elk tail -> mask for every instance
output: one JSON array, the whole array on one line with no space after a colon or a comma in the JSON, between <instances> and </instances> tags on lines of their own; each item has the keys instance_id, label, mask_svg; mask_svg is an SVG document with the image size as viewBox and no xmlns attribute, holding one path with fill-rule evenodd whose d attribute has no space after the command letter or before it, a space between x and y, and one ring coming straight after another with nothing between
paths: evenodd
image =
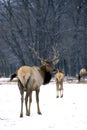
<instances>
[{"instance_id":1,"label":"elk tail","mask_svg":"<svg viewBox=\"0 0 87 130\"><path fill-rule=\"evenodd\" d=\"M12 74L10 78L10 81L14 79L16 76L17 78L17 72L16 72Z\"/></svg>"}]
</instances>

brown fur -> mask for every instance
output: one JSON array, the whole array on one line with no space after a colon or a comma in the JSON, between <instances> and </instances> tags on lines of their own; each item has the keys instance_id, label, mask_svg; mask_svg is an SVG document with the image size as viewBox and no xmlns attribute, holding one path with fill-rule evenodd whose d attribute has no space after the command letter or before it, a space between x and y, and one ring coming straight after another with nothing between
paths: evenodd
<instances>
[{"instance_id":1,"label":"brown fur","mask_svg":"<svg viewBox=\"0 0 87 130\"><path fill-rule=\"evenodd\" d=\"M20 91L21 97L21 110L20 117L23 117L23 105L24 91L26 91L25 100L26 111L26 115L29 116L30 114L30 108L32 100L32 91L36 91L36 95L37 109L37 113L40 114L41 114L40 108L39 105L39 95L40 87L42 84L46 84L49 83L52 75L52 73L54 69L54 63L52 62L45 62L45 64L41 65L43 66L37 67L23 66L19 68L16 72L17 73L12 74L11 79L11 80L15 77L17 76L18 80L18 86ZM28 106L28 96L29 98L29 108L28 108L27 104Z\"/></svg>"},{"instance_id":2,"label":"brown fur","mask_svg":"<svg viewBox=\"0 0 87 130\"><path fill-rule=\"evenodd\" d=\"M79 83L81 79L82 77L84 79L86 75L86 69L84 68L82 68L79 73L78 78Z\"/></svg>"},{"instance_id":3,"label":"brown fur","mask_svg":"<svg viewBox=\"0 0 87 130\"><path fill-rule=\"evenodd\" d=\"M60 93L60 97L63 97L63 83L64 77L64 73L60 71L59 70L56 74L55 81L56 79L56 86L57 96L56 96L58 99L59 95L59 91Z\"/></svg>"}]
</instances>

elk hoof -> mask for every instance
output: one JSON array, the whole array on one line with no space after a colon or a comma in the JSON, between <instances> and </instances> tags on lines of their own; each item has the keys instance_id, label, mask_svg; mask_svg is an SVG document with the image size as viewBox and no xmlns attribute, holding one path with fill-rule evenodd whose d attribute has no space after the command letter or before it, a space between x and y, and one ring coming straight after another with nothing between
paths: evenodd
<instances>
[{"instance_id":1,"label":"elk hoof","mask_svg":"<svg viewBox=\"0 0 87 130\"><path fill-rule=\"evenodd\" d=\"M40 115L42 115L42 113L40 112L37 113Z\"/></svg>"},{"instance_id":2,"label":"elk hoof","mask_svg":"<svg viewBox=\"0 0 87 130\"><path fill-rule=\"evenodd\" d=\"M56 96L56 98L59 98L59 96Z\"/></svg>"},{"instance_id":3,"label":"elk hoof","mask_svg":"<svg viewBox=\"0 0 87 130\"><path fill-rule=\"evenodd\" d=\"M23 114L20 114L20 117L23 117Z\"/></svg>"},{"instance_id":4,"label":"elk hoof","mask_svg":"<svg viewBox=\"0 0 87 130\"><path fill-rule=\"evenodd\" d=\"M61 99L63 96L64 95L61 95Z\"/></svg>"},{"instance_id":5,"label":"elk hoof","mask_svg":"<svg viewBox=\"0 0 87 130\"><path fill-rule=\"evenodd\" d=\"M30 116L30 113L26 113L26 116Z\"/></svg>"}]
</instances>

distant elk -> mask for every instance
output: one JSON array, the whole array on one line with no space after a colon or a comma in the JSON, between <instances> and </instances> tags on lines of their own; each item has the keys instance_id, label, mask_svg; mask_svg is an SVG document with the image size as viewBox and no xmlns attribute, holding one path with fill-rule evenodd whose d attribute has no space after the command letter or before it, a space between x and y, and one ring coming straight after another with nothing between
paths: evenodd
<instances>
[{"instance_id":1,"label":"distant elk","mask_svg":"<svg viewBox=\"0 0 87 130\"><path fill-rule=\"evenodd\" d=\"M56 95L57 98L60 97L62 98L63 96L63 85L64 77L64 73L62 71L58 71L56 74L55 78L56 82L56 87L57 97Z\"/></svg>"},{"instance_id":2,"label":"distant elk","mask_svg":"<svg viewBox=\"0 0 87 130\"><path fill-rule=\"evenodd\" d=\"M48 84L50 82L52 75L53 70L54 72L54 65L58 63L58 57L59 57L58 55L54 56L51 60L47 60L40 58L39 54L35 51L35 49L30 47L30 48L34 53L37 57L38 60L40 60L42 65L38 67L39 66L32 66L34 67L27 66L23 66L18 69L13 75L12 73L10 80L11 80L16 77L17 77L18 81L18 86L20 91L21 97L21 108L20 117L23 117L23 103L24 95L24 91L26 92L25 97L26 114L28 117L30 114L30 110L32 99L32 92L35 91L36 91L36 95L37 109L37 113L40 114L41 114L40 108L39 105L39 98L40 86L43 85ZM29 101L29 108L28 105L28 99Z\"/></svg>"},{"instance_id":3,"label":"distant elk","mask_svg":"<svg viewBox=\"0 0 87 130\"><path fill-rule=\"evenodd\" d=\"M86 76L86 69L84 68L82 68L79 73L78 75L78 79L79 83L82 77L84 79Z\"/></svg>"}]
</instances>

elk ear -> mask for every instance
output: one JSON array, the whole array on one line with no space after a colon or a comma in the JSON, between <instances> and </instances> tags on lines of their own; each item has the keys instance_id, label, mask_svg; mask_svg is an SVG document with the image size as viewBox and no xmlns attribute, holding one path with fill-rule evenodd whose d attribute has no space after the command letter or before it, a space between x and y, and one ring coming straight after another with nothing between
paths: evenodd
<instances>
[{"instance_id":1,"label":"elk ear","mask_svg":"<svg viewBox=\"0 0 87 130\"><path fill-rule=\"evenodd\" d=\"M59 61L59 59L57 59L53 61L53 64L56 65Z\"/></svg>"},{"instance_id":2,"label":"elk ear","mask_svg":"<svg viewBox=\"0 0 87 130\"><path fill-rule=\"evenodd\" d=\"M42 60L41 59L41 64L44 65L46 64L46 61Z\"/></svg>"}]
</instances>

